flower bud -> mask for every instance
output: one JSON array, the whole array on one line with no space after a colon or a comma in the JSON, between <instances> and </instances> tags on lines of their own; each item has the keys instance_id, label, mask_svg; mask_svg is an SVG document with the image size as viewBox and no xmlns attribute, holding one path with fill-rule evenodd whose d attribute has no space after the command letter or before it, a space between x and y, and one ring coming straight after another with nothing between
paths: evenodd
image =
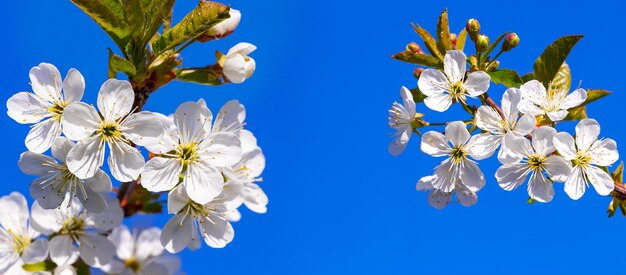
<instances>
[{"instance_id":1,"label":"flower bud","mask_svg":"<svg viewBox=\"0 0 626 275\"><path fill-rule=\"evenodd\" d=\"M238 84L244 82L247 78L251 77L254 72L256 67L255 60L249 57L248 54L256 50L256 46L248 43L239 43L230 49L226 55L223 62L220 65L222 66L224 75L229 82Z\"/></svg>"},{"instance_id":2,"label":"flower bud","mask_svg":"<svg viewBox=\"0 0 626 275\"><path fill-rule=\"evenodd\" d=\"M406 49L406 51L409 51L413 53L420 54L424 54L424 52L418 44L414 42L410 42L412 43L407 44Z\"/></svg>"},{"instance_id":3,"label":"flower bud","mask_svg":"<svg viewBox=\"0 0 626 275\"><path fill-rule=\"evenodd\" d=\"M241 17L241 13L237 10L231 8L229 12L230 17L219 23L210 28L209 30L198 37L197 40L201 42L205 42L213 40L217 40L225 37L231 34L238 25L240 21Z\"/></svg>"},{"instance_id":4,"label":"flower bud","mask_svg":"<svg viewBox=\"0 0 626 275\"><path fill-rule=\"evenodd\" d=\"M449 41L450 39L452 49L456 49L456 44L458 39L457 34L453 33L451 33L449 37Z\"/></svg>"},{"instance_id":5,"label":"flower bud","mask_svg":"<svg viewBox=\"0 0 626 275\"><path fill-rule=\"evenodd\" d=\"M413 76L418 79L419 79L419 78L425 69L423 68L415 68L413 72Z\"/></svg>"},{"instance_id":6,"label":"flower bud","mask_svg":"<svg viewBox=\"0 0 626 275\"><path fill-rule=\"evenodd\" d=\"M480 52L485 51L488 47L490 42L488 36L484 35L485 34L481 34L477 36L476 43L476 50Z\"/></svg>"},{"instance_id":7,"label":"flower bud","mask_svg":"<svg viewBox=\"0 0 626 275\"><path fill-rule=\"evenodd\" d=\"M516 33L511 33L506 36L502 46L502 51L509 51L514 48L519 44L520 39Z\"/></svg>"},{"instance_id":8,"label":"flower bud","mask_svg":"<svg viewBox=\"0 0 626 275\"><path fill-rule=\"evenodd\" d=\"M480 25L478 20L474 18L470 19L469 19L466 24L466 30L472 39L473 40L475 40L476 37L480 31Z\"/></svg>"}]
</instances>

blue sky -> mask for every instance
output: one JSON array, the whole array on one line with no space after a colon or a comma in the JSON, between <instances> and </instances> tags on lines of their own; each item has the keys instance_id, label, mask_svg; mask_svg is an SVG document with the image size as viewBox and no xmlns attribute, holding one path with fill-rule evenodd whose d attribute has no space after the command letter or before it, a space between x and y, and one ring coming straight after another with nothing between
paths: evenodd
<instances>
[{"instance_id":1,"label":"blue sky","mask_svg":"<svg viewBox=\"0 0 626 275\"><path fill-rule=\"evenodd\" d=\"M574 86L581 80L583 88L604 88L614 92L610 97L592 105L588 111L603 127L601 135L617 140L619 149L626 138L621 110L626 99L620 46L626 43L622 1L604 1L593 6L584 1L410 1L392 0L375 3L351 1L237 1L228 3L243 12L243 20L235 33L220 42L194 45L183 51L184 65L193 66L214 63L213 51L223 51L240 41L251 42L260 48L251 55L257 62L257 73L242 85L211 87L174 82L152 95L145 109L170 114L181 103L203 97L215 113L229 99L239 99L248 109L248 128L254 132L269 161L261 185L270 198L267 215L258 215L244 209L242 220L234 225L237 237L224 249L208 249L181 253L184 271L189 274L421 274L500 274L505 273L572 274L609 273L619 266L618 236L626 224L626 217L607 219L605 211L610 199L598 196L592 188L578 201L569 200L559 183L553 203L527 205L525 187L508 193L500 188L492 176L499 165L495 157L479 163L489 182L479 194L479 203L469 209L455 204L440 212L426 205L426 194L414 191L417 179L430 173L439 160L420 153L417 139L412 140L404 154L394 158L386 152L390 141L386 110L398 99L401 85L413 88L417 83L411 74L413 66L390 59L409 42L418 40L409 23L416 22L433 32L438 14L448 6L453 32L460 32L468 18L476 17L492 40L503 31L516 31L521 38L520 46L500 59L505 67L528 72L544 47L561 35L581 33L586 34L567 60L573 72ZM28 70L40 62L54 63L64 73L73 66L83 73L87 83L84 101L93 102L106 74L107 47L115 46L87 16L68 1L1 1L0 7L8 13L2 19L0 51L4 53L0 88L2 102L18 91L29 90ZM16 190L26 193L31 178L21 173L16 165L20 153L26 150L23 141L28 129L4 115L0 117L3 149L0 165L4 181L0 188L2 196ZM165 224L167 215L134 217L129 224L139 227ZM175 10L178 18L191 9L196 1L178 1ZM429 116L434 120L464 118L460 110L450 114ZM492 86L490 94L497 97L505 90L502 86ZM560 130L573 131L574 124L565 124Z\"/></svg>"}]
</instances>

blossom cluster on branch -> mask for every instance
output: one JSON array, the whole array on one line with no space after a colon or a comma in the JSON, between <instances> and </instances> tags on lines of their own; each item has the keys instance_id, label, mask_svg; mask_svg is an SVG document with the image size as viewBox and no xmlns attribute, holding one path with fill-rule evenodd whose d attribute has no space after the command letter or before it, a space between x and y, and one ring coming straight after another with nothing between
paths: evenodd
<instances>
[{"instance_id":1,"label":"blossom cluster on branch","mask_svg":"<svg viewBox=\"0 0 626 275\"><path fill-rule=\"evenodd\" d=\"M101 26L120 48L122 57L109 50L109 78L100 86L95 106L82 101L87 82L78 70L71 68L63 78L54 64L42 63L31 69L29 74L32 91L17 93L7 100L7 114L18 123L32 125L25 139L26 151L19 156L19 170L33 178L29 189L34 201L30 210L26 198L17 191L0 198L0 274L90 274L93 268L109 274L178 274L180 261L170 253L177 253L187 247L193 250L200 248L203 242L210 247L223 248L235 238L232 223L240 220L239 206L244 205L253 212L266 213L268 198L258 184L265 166L265 157L252 132L246 129L246 109L238 100L228 101L215 116L203 99L181 103L170 116L142 109L149 95L173 80L216 86L228 83L242 83L253 75L257 63L248 55L257 48L249 43L238 43L225 54L216 51L216 64L197 68L181 68L180 52L192 43L203 43L225 38L239 25L242 13L218 2L203 1L177 24L172 26L171 19L174 0L156 1L125 1L105 4L102 0L71 0ZM171 218L162 228L130 229L123 224L124 219L137 213L160 214L164 207ZM124 24L110 24L117 19L117 12L123 12ZM117 79L117 73L127 74L128 80ZM123 5L121 9L110 6Z\"/></svg>"},{"instance_id":2,"label":"blossom cluster on branch","mask_svg":"<svg viewBox=\"0 0 626 275\"><path fill-rule=\"evenodd\" d=\"M623 164L612 173L607 169L619 160L616 141L600 137L600 124L588 116L584 106L608 94L605 90L579 88L570 93L571 81L570 69L565 60L569 52L582 36L565 36L552 43L535 62L534 72L521 76L514 70L500 68L499 56L515 48L520 40L516 33L504 33L493 43L482 33L478 20L470 19L458 36L449 32L447 9L439 18L436 39L420 26L415 25L414 29L423 40L429 55L415 42L408 44L405 51L395 54L392 58L427 67L414 70L418 88L410 90L402 86L400 93L403 103L394 103L389 111L388 124L396 132L388 151L393 155L402 154L414 132L421 136L421 151L434 157L446 157L435 169L433 174L423 177L417 182L416 190L429 192L428 202L433 208L441 209L454 201L468 207L478 202L477 193L488 181L477 163L495 154L501 165L495 174L496 181L504 190L511 191L526 183L529 202L551 202L555 193L555 183L563 183L564 192L573 200L580 199L590 184L601 196L613 195L611 216L618 203L623 210L622 177ZM468 115L468 119L449 122L428 122L425 114L416 112L419 102L434 112L445 112L458 103ZM499 106L488 94L492 83L507 86ZM557 126L564 121L578 121L574 136ZM474 42L475 54L468 57L465 52L465 42L467 38ZM432 130L421 133L423 127L444 127L443 132ZM500 50L493 58L490 54L502 42Z\"/></svg>"}]
</instances>

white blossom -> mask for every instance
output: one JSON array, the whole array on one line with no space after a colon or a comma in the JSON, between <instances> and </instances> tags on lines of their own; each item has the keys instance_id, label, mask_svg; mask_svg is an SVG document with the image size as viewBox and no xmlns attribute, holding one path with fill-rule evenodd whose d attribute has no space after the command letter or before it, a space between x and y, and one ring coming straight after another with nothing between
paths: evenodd
<instances>
[{"instance_id":1,"label":"white blossom","mask_svg":"<svg viewBox=\"0 0 626 275\"><path fill-rule=\"evenodd\" d=\"M108 164L113 177L122 182L127 182L136 179L143 170L145 161L139 150L131 145L130 142L143 146L157 143L163 132L163 127L160 121L160 117L154 113L144 111L133 113L134 92L129 82L109 78L102 86L98 95L97 105L100 113L92 106L82 103L73 104L67 107L62 121L65 134L68 138L79 141L70 151L67 157L67 165L73 174L82 179L93 177L104 162L105 145L108 144L110 151Z\"/></svg>"},{"instance_id":2,"label":"white blossom","mask_svg":"<svg viewBox=\"0 0 626 275\"><path fill-rule=\"evenodd\" d=\"M156 275L173 275L179 270L180 263L177 257L168 256L163 254L164 249L160 242L161 229L154 227L142 230L139 234L135 231L131 232L126 226L122 225L113 230L107 238L116 245L116 257L109 263L99 268L109 274L120 274L129 275L133 274Z\"/></svg>"},{"instance_id":3,"label":"white blossom","mask_svg":"<svg viewBox=\"0 0 626 275\"><path fill-rule=\"evenodd\" d=\"M461 184L456 184L452 192L444 192L433 187L433 184L436 180L436 176L426 176L419 180L416 186L416 191L428 191L428 203L433 207L440 210L445 208L449 204L451 203L454 195L456 195L456 201L460 202L460 204L467 207L473 205L477 203L477 194Z\"/></svg>"},{"instance_id":4,"label":"white blossom","mask_svg":"<svg viewBox=\"0 0 626 275\"><path fill-rule=\"evenodd\" d=\"M398 155L404 151L409 141L413 131L413 127L412 124L416 117L416 106L411 93L406 87L401 87L400 93L402 100L402 104L395 102L389 111L388 120L388 126L392 128L396 131L393 142L389 146L388 151L394 156Z\"/></svg>"},{"instance_id":5,"label":"white blossom","mask_svg":"<svg viewBox=\"0 0 626 275\"><path fill-rule=\"evenodd\" d=\"M80 72L73 68L69 70L64 81L62 81L59 71L54 65L46 63L42 63L37 66L32 68L29 74L33 92L21 92L14 95L7 101L8 115L18 123L27 124L34 124L26 137L25 143L28 150L37 153L43 153L51 147L55 140L62 132L61 122L65 109L69 104L80 101L83 95L85 84L84 79Z\"/></svg>"},{"instance_id":6,"label":"white blossom","mask_svg":"<svg viewBox=\"0 0 626 275\"><path fill-rule=\"evenodd\" d=\"M86 179L81 179L75 176L68 168L66 162L66 158L69 152L75 145L72 141L64 137L58 137L52 147L52 155L60 161L48 156L31 152L26 152L21 155L18 164L19 168L26 174L39 177L31 182L30 189L31 194L42 208L46 209L50 209L58 207L65 201L70 202L73 198L77 198L84 206L88 210L92 212L97 213L104 211L107 206L105 199L106 193L110 192L112 188L111 181L106 173L99 169L93 177Z\"/></svg>"},{"instance_id":7,"label":"white blossom","mask_svg":"<svg viewBox=\"0 0 626 275\"><path fill-rule=\"evenodd\" d=\"M207 35L215 39L219 39L224 37L232 33L239 24L241 19L241 15L240 11L231 8L229 11L229 18L228 18L212 27L207 31Z\"/></svg>"},{"instance_id":8,"label":"white blossom","mask_svg":"<svg viewBox=\"0 0 626 275\"><path fill-rule=\"evenodd\" d=\"M121 224L123 217L123 211L117 199L109 196L106 200L108 207L103 213L93 213L84 209L79 202L65 203L58 208L46 210L39 206L38 202L34 203L32 209L32 227L42 233L48 235L55 235L49 240L50 258L59 265L71 264L77 260L78 256L87 264L91 266L101 266L110 262L115 254L115 246L110 240L97 233L110 230ZM74 244L77 243L78 249Z\"/></svg>"},{"instance_id":9,"label":"white blossom","mask_svg":"<svg viewBox=\"0 0 626 275\"><path fill-rule=\"evenodd\" d=\"M502 100L501 105L504 118L499 114L497 110L489 106L484 105L478 108L476 116L476 126L483 130L493 134L488 140L489 147L496 147L500 146L500 150L498 154L498 159L502 162L508 162L512 157L505 146L501 146L505 135L525 136L531 134L534 129L537 121L533 115L524 115L519 119L519 114L518 105L521 99L521 92L515 88L510 88L505 91Z\"/></svg>"},{"instance_id":10,"label":"white blossom","mask_svg":"<svg viewBox=\"0 0 626 275\"><path fill-rule=\"evenodd\" d=\"M578 106L584 102L587 98L587 92L583 89L578 89L569 94L567 90L563 89L550 89L546 90L542 83L536 80L532 80L522 85L520 88L522 96L522 100L519 104L519 108L522 113L536 116L539 115L546 115L553 121L558 121L562 120L567 116L568 112L567 110Z\"/></svg>"},{"instance_id":11,"label":"white blossom","mask_svg":"<svg viewBox=\"0 0 626 275\"><path fill-rule=\"evenodd\" d=\"M29 212L26 200L23 195L17 192L13 192L0 198L0 274L13 274L22 271L22 265L40 262L44 260L48 257L48 241L44 238L36 239L41 233L32 227L33 220L29 221Z\"/></svg>"},{"instance_id":12,"label":"white blossom","mask_svg":"<svg viewBox=\"0 0 626 275\"><path fill-rule=\"evenodd\" d=\"M525 182L527 178L530 178L527 190L530 197L535 200L541 202L549 202L553 199L554 193L553 181L563 182L567 176L571 171L571 165L565 158L555 155L551 155L555 150L552 139L556 133L555 129L547 126L543 126L535 129L532 139L532 143L527 138L514 135L507 135L504 139L504 144L516 158L505 163L496 171L496 178L500 186L504 189L508 191L514 190Z\"/></svg>"},{"instance_id":13,"label":"white blossom","mask_svg":"<svg viewBox=\"0 0 626 275\"><path fill-rule=\"evenodd\" d=\"M606 172L600 168L612 165L619 159L619 155L616 142L611 139L598 139L600 131L600 126L595 119L584 119L579 122L576 127L576 134L575 138L565 132L561 132L555 135L554 140L554 145L559 153L562 156L573 163L573 170L566 179L564 188L566 193L573 199L577 200L584 194L587 184L591 184L600 195L609 195L614 188L614 182L611 176Z\"/></svg>"},{"instance_id":14,"label":"white blossom","mask_svg":"<svg viewBox=\"0 0 626 275\"><path fill-rule=\"evenodd\" d=\"M435 111L442 112L446 111L454 102L461 102L465 104L467 96L475 98L481 95L487 91L490 85L490 78L488 74L482 71L476 71L471 73L465 79L467 57L462 51L452 50L447 52L444 58L444 70L445 74L436 69L426 69L419 78L418 82L418 86L420 90L426 97L424 101L427 107Z\"/></svg>"},{"instance_id":15,"label":"white blossom","mask_svg":"<svg viewBox=\"0 0 626 275\"><path fill-rule=\"evenodd\" d=\"M180 175L182 174L182 186L193 200L201 204L205 204L209 202L222 192L224 185L224 178L219 168L232 166L241 160L242 153L240 140L237 134L227 131L212 132L212 113L205 105L193 102L187 102L180 105L177 109L173 121L164 117L160 120L166 125L167 132L157 144L145 147L150 151L159 155L149 160L142 175L142 185L151 192L168 191L177 186L180 181ZM224 116L221 121L237 121L229 116L238 116L238 112L234 111L223 115L218 113L218 118ZM229 108L226 110L238 110Z\"/></svg>"},{"instance_id":16,"label":"white blossom","mask_svg":"<svg viewBox=\"0 0 626 275\"><path fill-rule=\"evenodd\" d=\"M234 239L234 229L226 217L226 213L231 210L227 208L227 204L219 197L209 203L203 204L195 203L181 188L177 188L169 193L168 200L168 213L175 214L164 227L160 237L161 243L168 252L177 253L188 246L193 249L198 248L200 243L200 237L204 239L205 243L209 246L215 248L223 248Z\"/></svg>"},{"instance_id":17,"label":"white blossom","mask_svg":"<svg viewBox=\"0 0 626 275\"><path fill-rule=\"evenodd\" d=\"M471 136L465 125L462 121L455 121L447 125L445 129L445 135L435 131L429 131L423 135L421 145L421 150L425 153L435 157L447 156L448 158L436 167L434 174L435 178L431 180L433 188L449 194L459 185L475 192L481 189L485 184L485 178L477 163L469 159L470 156L476 160L480 160L488 157L493 154L495 148L489 148L487 144L490 134L486 133Z\"/></svg>"},{"instance_id":18,"label":"white blossom","mask_svg":"<svg viewBox=\"0 0 626 275\"><path fill-rule=\"evenodd\" d=\"M251 77L255 70L256 66L255 60L248 56L252 52L257 49L257 47L249 43L242 42L232 47L227 53L225 59L223 63L223 72L226 77L230 82L238 84L243 82L247 79Z\"/></svg>"}]
</instances>

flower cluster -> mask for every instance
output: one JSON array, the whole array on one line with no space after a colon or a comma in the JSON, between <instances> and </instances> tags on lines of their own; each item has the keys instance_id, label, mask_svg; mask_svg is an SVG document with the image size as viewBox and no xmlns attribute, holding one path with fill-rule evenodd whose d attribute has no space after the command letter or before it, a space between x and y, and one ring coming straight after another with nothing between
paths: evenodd
<instances>
[{"instance_id":1,"label":"flower cluster","mask_svg":"<svg viewBox=\"0 0 626 275\"><path fill-rule=\"evenodd\" d=\"M101 85L95 106L81 102L86 82L77 70L71 69L63 82L55 66L44 62L30 71L33 93L23 92L15 95L7 101L8 115L20 123L35 123L26 140L28 151L21 154L18 165L23 172L34 177L30 185L30 193L35 200L30 220L25 198L17 192L2 198L0 217L2 245L8 248L0 253L0 273L21 270L28 265L47 262L56 266L55 274L70 274L78 262L115 274L174 274L178 269L171 258L161 256L164 249L175 254L187 246L193 249L199 247L201 238L211 247L221 248L233 240L234 232L230 222L240 220L238 209L243 203L254 212L265 213L268 199L257 183L265 166L265 158L253 134L244 128L246 113L244 106L234 99L225 104L215 118L203 100L182 103L171 117L148 111L136 111L133 105L135 97L130 82L111 78ZM121 224L124 214L119 201L110 194L113 189L112 180L103 169L106 151L108 168L114 180L139 184L151 192L169 192L167 210L175 216L165 226L162 233L158 228L146 230L134 236ZM147 163L138 146L146 148L152 155ZM44 154L50 148L51 156Z\"/></svg>"},{"instance_id":2,"label":"flower cluster","mask_svg":"<svg viewBox=\"0 0 626 275\"><path fill-rule=\"evenodd\" d=\"M428 203L435 208L441 209L455 200L467 207L477 202L477 192L485 186L486 180L477 162L496 154L502 165L495 174L496 181L504 190L511 191L527 182L527 192L532 201L549 202L554 198L554 182L564 183L564 189L570 198L576 200L580 198L589 184L601 195L608 195L614 190L614 180L605 168L615 163L619 158L615 141L611 139L600 139L600 126L596 120L588 118L581 119L575 129L575 137L566 132L557 132L556 125L567 117L571 110L582 105L587 99L587 92L580 88L570 93L562 86L547 86L536 80L530 80L518 87L509 88L504 93L499 107L487 95L491 80L489 74L474 68L468 75L466 67L467 57L461 50L448 50L443 61L443 70L430 68L423 71L418 80L418 91L426 107L434 111L441 112L448 110L452 104L458 103L473 116L471 120L445 123L444 134L437 131L428 131L421 136L421 151L434 157L446 157L435 169L433 175L421 178L417 184L416 190L429 192ZM413 132L419 133L418 127L444 125L444 123L429 123L422 120L424 115L416 112L416 103L411 91L403 87L401 91L402 104L396 103L389 112L389 126L396 130L395 138L389 148L390 154L397 155L404 150ZM482 106L477 108L470 105L469 98L480 99Z\"/></svg>"}]
</instances>

